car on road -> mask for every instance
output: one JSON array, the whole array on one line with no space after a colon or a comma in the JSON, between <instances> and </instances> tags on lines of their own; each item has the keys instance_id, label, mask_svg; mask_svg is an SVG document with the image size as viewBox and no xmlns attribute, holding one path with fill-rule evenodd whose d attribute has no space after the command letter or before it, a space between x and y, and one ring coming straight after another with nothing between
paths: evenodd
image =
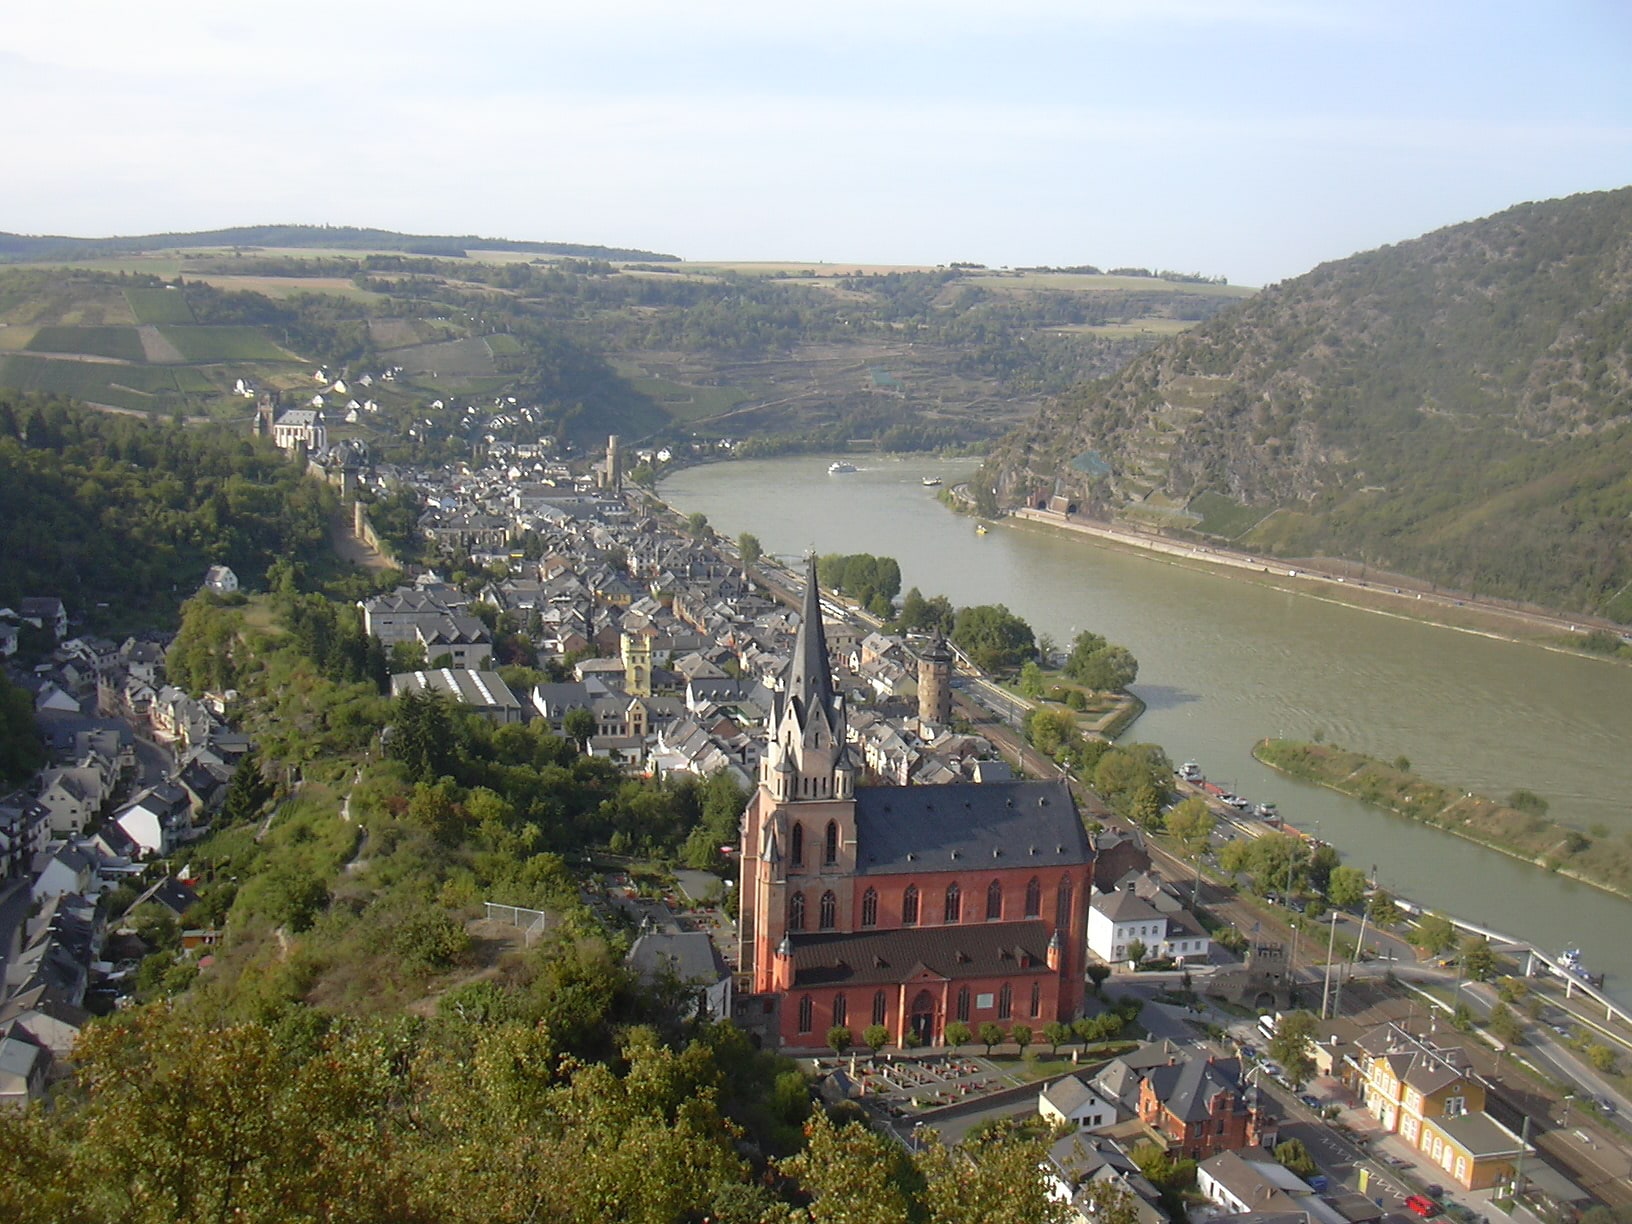
<instances>
[{"instance_id":1,"label":"car on road","mask_svg":"<svg viewBox=\"0 0 1632 1224\"><path fill-rule=\"evenodd\" d=\"M1306 1107L1312 1110L1318 1110L1322 1107L1322 1102L1311 1094L1300 1094L1299 1101Z\"/></svg>"},{"instance_id":2,"label":"car on road","mask_svg":"<svg viewBox=\"0 0 1632 1224\"><path fill-rule=\"evenodd\" d=\"M1411 1161L1392 1155L1383 1155L1382 1160L1392 1168L1401 1169L1407 1168L1411 1166Z\"/></svg>"},{"instance_id":3,"label":"car on road","mask_svg":"<svg viewBox=\"0 0 1632 1224\"><path fill-rule=\"evenodd\" d=\"M1430 1218L1439 1214L1440 1210L1438 1203L1430 1197L1420 1194L1413 1194L1404 1199L1404 1207L1413 1213L1426 1218Z\"/></svg>"},{"instance_id":4,"label":"car on road","mask_svg":"<svg viewBox=\"0 0 1632 1224\"><path fill-rule=\"evenodd\" d=\"M1273 1078L1280 1078L1283 1074L1282 1068L1276 1063L1267 1059L1259 1064L1261 1072Z\"/></svg>"},{"instance_id":5,"label":"car on road","mask_svg":"<svg viewBox=\"0 0 1632 1224\"><path fill-rule=\"evenodd\" d=\"M1437 1201L1443 1199L1445 1193L1444 1188L1440 1184L1434 1183L1424 1187L1423 1194L1431 1199Z\"/></svg>"}]
</instances>

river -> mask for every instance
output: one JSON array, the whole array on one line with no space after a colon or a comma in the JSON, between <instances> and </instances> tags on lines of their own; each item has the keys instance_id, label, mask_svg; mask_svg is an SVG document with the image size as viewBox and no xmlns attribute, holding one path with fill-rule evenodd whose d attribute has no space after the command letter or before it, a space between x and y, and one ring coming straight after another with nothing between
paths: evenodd
<instances>
[{"instance_id":1,"label":"river","mask_svg":"<svg viewBox=\"0 0 1632 1224\"><path fill-rule=\"evenodd\" d=\"M948 596L955 605L1002 602L1062 646L1085 627L1129 647L1141 662L1136 692L1149 706L1128 737L1162 744L1174 761L1198 760L1208 777L1257 801L1275 801L1287 820L1326 839L1390 891L1557 950L1579 946L1589 967L1609 974L1608 993L1632 1003L1632 904L1331 792L1281 777L1252 759L1250 748L1260 736L1314 737L1389 759L1404 755L1423 776L1500 798L1521 786L1547 798L1553 816L1593 834L1632 842L1632 669L1360 610L1030 526L1000 521L985 535L941 505L921 478L938 475L949 485L973 472L974 461L852 456L859 472L829 476L830 457L801 456L693 467L664 480L659 491L677 510L702 513L723 533L753 532L769 553L870 552L898 559L905 587Z\"/></svg>"}]
</instances>

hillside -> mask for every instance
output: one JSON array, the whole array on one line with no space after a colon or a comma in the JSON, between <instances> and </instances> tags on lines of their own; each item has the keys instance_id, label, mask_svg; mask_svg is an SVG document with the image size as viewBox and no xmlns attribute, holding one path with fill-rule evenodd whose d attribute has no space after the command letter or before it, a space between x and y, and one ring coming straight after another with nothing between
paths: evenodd
<instances>
[{"instance_id":1,"label":"hillside","mask_svg":"<svg viewBox=\"0 0 1632 1224\"><path fill-rule=\"evenodd\" d=\"M1318 267L1157 346L1111 378L1075 389L998 447L988 472L1010 504L1063 493L1089 513L1286 557L1332 557L1465 590L1632 621L1632 192L1631 188L1515 207L1498 215Z\"/></svg>"},{"instance_id":2,"label":"hillside","mask_svg":"<svg viewBox=\"0 0 1632 1224\"><path fill-rule=\"evenodd\" d=\"M272 248L381 251L463 258L471 250L519 252L534 254L604 259L675 260L675 256L640 250L593 245L460 236L413 235L369 228L305 225L269 225L236 227L207 231L166 233L141 236L93 238L0 233L0 261L77 260L102 256L205 247Z\"/></svg>"},{"instance_id":3,"label":"hillside","mask_svg":"<svg viewBox=\"0 0 1632 1224\"><path fill-rule=\"evenodd\" d=\"M60 394L119 409L247 420L251 406L234 391L239 380L304 402L317 392L316 367L342 379L375 378L331 403L331 428L352 429L384 458L460 459L487 436L530 442L547 433L590 447L615 432L632 441L747 440L751 450L877 448L915 450L980 443L1001 435L1078 381L1111 372L1161 339L1207 318L1251 290L1130 268L1111 275L1073 270L888 269L810 265L712 265L556 257L488 249L460 258L401 253L229 246L102 254L65 265L49 257L0 269L0 387ZM353 397L364 411L342 425Z\"/></svg>"}]
</instances>

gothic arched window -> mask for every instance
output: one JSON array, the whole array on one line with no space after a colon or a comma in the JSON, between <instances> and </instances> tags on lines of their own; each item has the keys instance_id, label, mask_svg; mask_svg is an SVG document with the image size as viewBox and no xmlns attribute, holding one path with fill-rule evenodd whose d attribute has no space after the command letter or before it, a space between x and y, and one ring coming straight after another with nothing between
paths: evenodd
<instances>
[{"instance_id":1,"label":"gothic arched window","mask_svg":"<svg viewBox=\"0 0 1632 1224\"><path fill-rule=\"evenodd\" d=\"M967 1022L970 1017L970 990L966 985L959 989L956 1001L956 1020Z\"/></svg>"},{"instance_id":2,"label":"gothic arched window","mask_svg":"<svg viewBox=\"0 0 1632 1224\"><path fill-rule=\"evenodd\" d=\"M813 1001L811 996L807 994L801 997L798 1009L798 1032L803 1033L808 1033L812 1031L813 1025Z\"/></svg>"},{"instance_id":3,"label":"gothic arched window","mask_svg":"<svg viewBox=\"0 0 1632 1224\"><path fill-rule=\"evenodd\" d=\"M998 1018L1005 1020L1011 1018L1012 1012L1012 989L1010 984L1005 982L1001 988L998 1000Z\"/></svg>"},{"instance_id":4,"label":"gothic arched window","mask_svg":"<svg viewBox=\"0 0 1632 1224\"><path fill-rule=\"evenodd\" d=\"M835 1026L847 1026L847 1000L845 995L841 993L834 997L832 1012L832 1021Z\"/></svg>"},{"instance_id":5,"label":"gothic arched window","mask_svg":"<svg viewBox=\"0 0 1632 1224\"><path fill-rule=\"evenodd\" d=\"M884 990L877 990L874 995L872 1009L872 1023L876 1025L884 1025L886 1016L886 996Z\"/></svg>"},{"instance_id":6,"label":"gothic arched window","mask_svg":"<svg viewBox=\"0 0 1632 1224\"><path fill-rule=\"evenodd\" d=\"M986 907L986 920L999 920L1002 916L1002 886L1000 881L994 879L989 885L987 892Z\"/></svg>"},{"instance_id":7,"label":"gothic arched window","mask_svg":"<svg viewBox=\"0 0 1632 1224\"><path fill-rule=\"evenodd\" d=\"M1070 876L1062 877L1057 896L1057 905L1056 926L1060 931L1070 931L1073 905L1073 887Z\"/></svg>"},{"instance_id":8,"label":"gothic arched window","mask_svg":"<svg viewBox=\"0 0 1632 1224\"><path fill-rule=\"evenodd\" d=\"M824 864L830 866L836 864L838 859L839 835L839 828L836 821L830 821L827 826L824 845Z\"/></svg>"},{"instance_id":9,"label":"gothic arched window","mask_svg":"<svg viewBox=\"0 0 1632 1224\"><path fill-rule=\"evenodd\" d=\"M863 927L872 927L877 925L878 895L876 889L869 887L865 892L863 897L861 921Z\"/></svg>"},{"instance_id":10,"label":"gothic arched window","mask_svg":"<svg viewBox=\"0 0 1632 1224\"><path fill-rule=\"evenodd\" d=\"M795 892L789 900L787 926L789 931L804 931L805 913L805 900L802 892Z\"/></svg>"},{"instance_id":11,"label":"gothic arched window","mask_svg":"<svg viewBox=\"0 0 1632 1224\"><path fill-rule=\"evenodd\" d=\"M960 922L961 916L961 892L958 883L954 882L947 887L945 896L944 921L949 924Z\"/></svg>"},{"instance_id":12,"label":"gothic arched window","mask_svg":"<svg viewBox=\"0 0 1632 1224\"><path fill-rule=\"evenodd\" d=\"M904 892L902 902L902 922L904 926L912 926L917 924L919 912L919 894L916 885L909 885Z\"/></svg>"},{"instance_id":13,"label":"gothic arched window","mask_svg":"<svg viewBox=\"0 0 1632 1224\"><path fill-rule=\"evenodd\" d=\"M1030 997L1030 1016L1037 1019L1041 1014L1041 985L1037 982L1032 983Z\"/></svg>"},{"instance_id":14,"label":"gothic arched window","mask_svg":"<svg viewBox=\"0 0 1632 1224\"><path fill-rule=\"evenodd\" d=\"M804 832L801 824L796 822L793 826L790 839L791 857L791 865L796 868L804 867Z\"/></svg>"},{"instance_id":15,"label":"gothic arched window","mask_svg":"<svg viewBox=\"0 0 1632 1224\"><path fill-rule=\"evenodd\" d=\"M836 924L836 898L834 893L830 890L823 893L819 903L819 924L821 930L832 930Z\"/></svg>"},{"instance_id":16,"label":"gothic arched window","mask_svg":"<svg viewBox=\"0 0 1632 1224\"><path fill-rule=\"evenodd\" d=\"M1034 877L1028 883L1026 888L1024 918L1037 918L1040 913L1040 881Z\"/></svg>"}]
</instances>

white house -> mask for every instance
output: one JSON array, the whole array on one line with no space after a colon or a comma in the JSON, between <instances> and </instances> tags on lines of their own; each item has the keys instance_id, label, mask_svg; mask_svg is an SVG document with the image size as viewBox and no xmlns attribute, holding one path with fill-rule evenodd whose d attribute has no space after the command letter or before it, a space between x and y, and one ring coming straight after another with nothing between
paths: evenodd
<instances>
[{"instance_id":1,"label":"white house","mask_svg":"<svg viewBox=\"0 0 1632 1224\"><path fill-rule=\"evenodd\" d=\"M233 570L223 565L211 565L207 571L204 584L207 589L217 594L229 594L239 590L239 581Z\"/></svg>"},{"instance_id":2,"label":"white house","mask_svg":"<svg viewBox=\"0 0 1632 1224\"><path fill-rule=\"evenodd\" d=\"M1167 917L1131 890L1119 890L1106 894L1095 893L1092 898L1088 927L1088 944L1090 951L1107 963L1114 964L1129 960L1129 948L1136 942L1142 944L1151 956L1159 955L1167 930Z\"/></svg>"},{"instance_id":3,"label":"white house","mask_svg":"<svg viewBox=\"0 0 1632 1224\"><path fill-rule=\"evenodd\" d=\"M1075 1076L1067 1076L1043 1088L1039 1095L1038 1112L1045 1119L1092 1131L1113 1125L1117 1119L1117 1111L1113 1104L1105 1100L1081 1079Z\"/></svg>"}]
</instances>

